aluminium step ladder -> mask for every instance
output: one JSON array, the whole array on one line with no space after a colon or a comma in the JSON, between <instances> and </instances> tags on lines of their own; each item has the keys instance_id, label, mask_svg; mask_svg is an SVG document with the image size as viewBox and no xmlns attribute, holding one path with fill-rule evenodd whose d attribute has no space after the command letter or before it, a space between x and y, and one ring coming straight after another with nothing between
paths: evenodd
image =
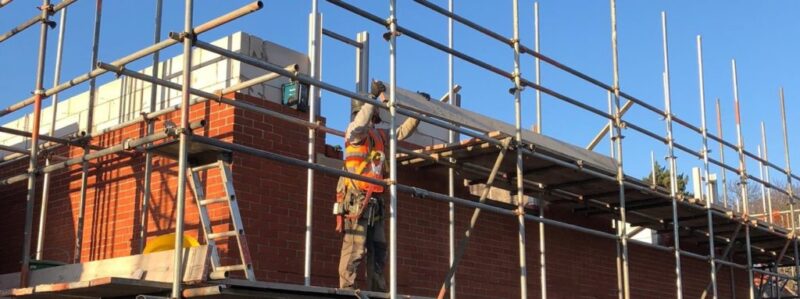
<instances>
[{"instance_id":1,"label":"aluminium step ladder","mask_svg":"<svg viewBox=\"0 0 800 299\"><path fill-rule=\"evenodd\" d=\"M210 260L212 268L211 279L225 279L228 272L242 271L247 280L255 281L255 277L250 256L238 203L234 188L231 168L232 152L228 150L197 142L190 141L188 151L187 181L193 191L204 236L210 251ZM207 198L205 192L205 183L201 178L204 171L218 169L225 196L217 198ZM237 264L222 265L217 246L217 241L233 240L237 247L239 255ZM225 231L214 231L213 226L226 223L216 223L212 225L208 210L209 206L217 206L225 205L229 211L230 218L226 220L228 225ZM150 148L154 153L169 157L177 160L178 142L166 142Z\"/></svg>"},{"instance_id":2,"label":"aluminium step ladder","mask_svg":"<svg viewBox=\"0 0 800 299\"><path fill-rule=\"evenodd\" d=\"M211 251L210 256L213 271L212 278L224 278L226 272L237 271L243 271L247 279L253 281L255 280L241 216L239 212L238 204L232 182L232 175L230 165L230 160L221 157L221 159L204 165L192 166L188 169L191 176L187 177L194 193L199 212L199 216L204 233L206 241ZM224 191L225 196L217 198L206 198L201 177L202 171L218 168ZM214 232L208 212L208 205L225 204L229 210L231 230L218 232ZM241 263L233 265L222 265L219 257L219 253L216 246L217 240L232 239L236 242Z\"/></svg>"}]
</instances>

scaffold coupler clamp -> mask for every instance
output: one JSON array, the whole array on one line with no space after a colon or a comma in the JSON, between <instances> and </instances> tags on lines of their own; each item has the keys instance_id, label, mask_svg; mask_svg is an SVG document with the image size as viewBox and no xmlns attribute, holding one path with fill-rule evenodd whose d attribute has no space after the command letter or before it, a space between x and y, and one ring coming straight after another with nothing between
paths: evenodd
<instances>
[{"instance_id":1,"label":"scaffold coupler clamp","mask_svg":"<svg viewBox=\"0 0 800 299\"><path fill-rule=\"evenodd\" d=\"M38 9L42 12L41 21L51 28L55 28L57 22L49 20L48 17L53 15L55 13L53 4L47 4L45 5L37 6L37 10Z\"/></svg>"},{"instance_id":2,"label":"scaffold coupler clamp","mask_svg":"<svg viewBox=\"0 0 800 299\"><path fill-rule=\"evenodd\" d=\"M213 93L215 96L215 98L213 100L217 102L221 102L223 98L223 91L222 89L218 89L213 92Z\"/></svg>"},{"instance_id":3,"label":"scaffold coupler clamp","mask_svg":"<svg viewBox=\"0 0 800 299\"><path fill-rule=\"evenodd\" d=\"M164 130L165 134L171 137L178 137L181 132L180 130L175 123L169 120L168 120L164 122Z\"/></svg>"},{"instance_id":4,"label":"scaffold coupler clamp","mask_svg":"<svg viewBox=\"0 0 800 299\"><path fill-rule=\"evenodd\" d=\"M401 33L396 30L392 30L392 24L396 25L397 23L396 17L395 19L391 17L386 19L386 24L385 22L386 27L389 31L385 32L382 36L385 41L390 41L393 36L396 37L401 35Z\"/></svg>"},{"instance_id":5,"label":"scaffold coupler clamp","mask_svg":"<svg viewBox=\"0 0 800 299\"><path fill-rule=\"evenodd\" d=\"M412 196L418 198L427 198L428 195L428 191L420 188L414 187L411 188L412 192Z\"/></svg>"},{"instance_id":6,"label":"scaffold coupler clamp","mask_svg":"<svg viewBox=\"0 0 800 299\"><path fill-rule=\"evenodd\" d=\"M122 77L122 73L124 69L124 66L117 66L112 64L108 64L101 61L96 62L96 68L98 68L105 69L114 73L116 78Z\"/></svg>"},{"instance_id":7,"label":"scaffold coupler clamp","mask_svg":"<svg viewBox=\"0 0 800 299\"><path fill-rule=\"evenodd\" d=\"M512 150L512 151L517 149L518 144L515 140L511 139L512 140L509 140L505 146L508 150Z\"/></svg>"},{"instance_id":8,"label":"scaffold coupler clamp","mask_svg":"<svg viewBox=\"0 0 800 299\"><path fill-rule=\"evenodd\" d=\"M160 120L157 118L159 117L148 117L148 113L144 111L143 111L139 113L145 123L151 123L154 121Z\"/></svg>"},{"instance_id":9,"label":"scaffold coupler clamp","mask_svg":"<svg viewBox=\"0 0 800 299\"><path fill-rule=\"evenodd\" d=\"M518 92L521 92L520 93L524 90L525 86L520 83L521 73L517 70L516 70L511 73L512 78L510 78L514 85L513 87L509 88L509 93L513 95L514 95Z\"/></svg>"},{"instance_id":10,"label":"scaffold coupler clamp","mask_svg":"<svg viewBox=\"0 0 800 299\"><path fill-rule=\"evenodd\" d=\"M516 216L523 216L525 215L524 208L523 206L518 206L517 208L513 210L513 214Z\"/></svg>"},{"instance_id":11,"label":"scaffold coupler clamp","mask_svg":"<svg viewBox=\"0 0 800 299\"><path fill-rule=\"evenodd\" d=\"M49 3L45 5L37 6L37 8L41 11L46 12L50 15L52 15L54 12L54 8L53 4Z\"/></svg>"},{"instance_id":12,"label":"scaffold coupler clamp","mask_svg":"<svg viewBox=\"0 0 800 299\"><path fill-rule=\"evenodd\" d=\"M41 100L45 98L46 93L44 89L36 89L38 90L34 90L32 93L34 96L39 98L39 100Z\"/></svg>"},{"instance_id":13,"label":"scaffold coupler clamp","mask_svg":"<svg viewBox=\"0 0 800 299\"><path fill-rule=\"evenodd\" d=\"M40 175L42 171L40 169L34 168L29 168L28 171L29 175L38 176Z\"/></svg>"},{"instance_id":14,"label":"scaffold coupler clamp","mask_svg":"<svg viewBox=\"0 0 800 299\"><path fill-rule=\"evenodd\" d=\"M621 140L625 138L623 134L622 133L622 129L626 129L628 124L624 121L623 121L621 116L618 112L612 115L613 124L619 129L619 130L617 135L613 134L613 131L611 134L611 138L614 142L615 141L619 138Z\"/></svg>"},{"instance_id":15,"label":"scaffold coupler clamp","mask_svg":"<svg viewBox=\"0 0 800 299\"><path fill-rule=\"evenodd\" d=\"M537 151L537 146L533 144L525 144L523 148L529 152L530 153L536 153Z\"/></svg>"},{"instance_id":16,"label":"scaffold coupler clamp","mask_svg":"<svg viewBox=\"0 0 800 299\"><path fill-rule=\"evenodd\" d=\"M179 41L184 41L184 39L189 38L191 39L193 43L197 41L197 35L194 31L194 29L193 28L191 32L170 32L168 35L170 38Z\"/></svg>"},{"instance_id":17,"label":"scaffold coupler clamp","mask_svg":"<svg viewBox=\"0 0 800 299\"><path fill-rule=\"evenodd\" d=\"M126 138L122 143L124 151L125 150L130 150L134 148L130 143L131 143L132 139L130 138Z\"/></svg>"}]
</instances>

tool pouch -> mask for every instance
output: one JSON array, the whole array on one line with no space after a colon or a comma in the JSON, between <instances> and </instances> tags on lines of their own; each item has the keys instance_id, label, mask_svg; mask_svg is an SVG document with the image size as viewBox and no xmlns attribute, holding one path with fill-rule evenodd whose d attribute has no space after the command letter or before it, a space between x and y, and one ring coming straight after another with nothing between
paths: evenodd
<instances>
[{"instance_id":1,"label":"tool pouch","mask_svg":"<svg viewBox=\"0 0 800 299\"><path fill-rule=\"evenodd\" d=\"M378 196L370 198L368 206L365 211L367 218L369 226L371 226L378 222L382 220L383 216L383 206L382 201Z\"/></svg>"},{"instance_id":2,"label":"tool pouch","mask_svg":"<svg viewBox=\"0 0 800 299\"><path fill-rule=\"evenodd\" d=\"M348 215L355 215L359 213L365 195L359 191L353 191L352 188L348 188L348 190L345 196L342 207L343 211L343 214Z\"/></svg>"}]
</instances>

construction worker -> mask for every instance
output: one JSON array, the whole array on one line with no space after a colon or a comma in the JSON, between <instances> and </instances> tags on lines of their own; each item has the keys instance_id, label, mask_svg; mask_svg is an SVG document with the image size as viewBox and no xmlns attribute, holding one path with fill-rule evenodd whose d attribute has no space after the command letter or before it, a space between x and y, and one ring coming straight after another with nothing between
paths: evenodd
<instances>
[{"instance_id":1,"label":"construction worker","mask_svg":"<svg viewBox=\"0 0 800 299\"><path fill-rule=\"evenodd\" d=\"M357 270L363 258L367 257L366 271L367 289L373 291L386 292L386 282L383 275L387 248L384 226L385 205L383 197L385 187L340 176L337 186L337 202L334 207L334 213L337 217L336 231L344 234L339 267L339 287L343 289L356 289L355 283ZM387 170L387 151L388 135L385 130L376 128L381 122L378 109L373 104L353 105L353 118L346 131L344 161L346 171L357 174L382 180ZM409 117L397 130L397 139L402 140L410 136L417 128L419 120ZM379 81L372 81L370 96L383 102L387 102L385 85Z\"/></svg>"}]
</instances>

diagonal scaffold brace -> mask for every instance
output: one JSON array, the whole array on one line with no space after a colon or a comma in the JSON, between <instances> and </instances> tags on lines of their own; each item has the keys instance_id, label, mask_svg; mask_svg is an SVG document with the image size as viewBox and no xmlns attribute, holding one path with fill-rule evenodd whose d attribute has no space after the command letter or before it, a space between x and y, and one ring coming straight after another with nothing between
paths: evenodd
<instances>
[{"instance_id":1,"label":"diagonal scaffold brace","mask_svg":"<svg viewBox=\"0 0 800 299\"><path fill-rule=\"evenodd\" d=\"M453 276L454 276L457 266L465 251L481 211L481 208L475 208L468 227L465 232L463 237L460 241L455 253L454 259L450 266L447 274L438 294L437 299L443 299L446 295L450 288ZM478 202L483 204L488 196L500 167L505 157L507 151L511 145L511 139L510 137L502 141L501 150L498 155L487 180L483 191Z\"/></svg>"}]
</instances>

